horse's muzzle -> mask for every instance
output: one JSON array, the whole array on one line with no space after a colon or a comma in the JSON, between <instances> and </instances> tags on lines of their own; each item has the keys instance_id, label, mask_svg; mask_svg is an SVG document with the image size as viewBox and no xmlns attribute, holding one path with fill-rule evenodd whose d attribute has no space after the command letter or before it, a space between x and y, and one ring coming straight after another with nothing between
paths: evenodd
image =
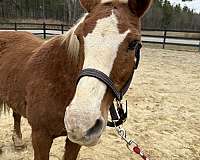
<instances>
[{"instance_id":1,"label":"horse's muzzle","mask_svg":"<svg viewBox=\"0 0 200 160\"><path fill-rule=\"evenodd\" d=\"M87 146L92 146L96 145L99 141L100 138L103 131L106 126L106 122L102 116L101 116L92 122L91 123L91 119L87 118L87 114L84 119L84 120L79 117L80 118L79 120L74 118L65 117L65 124L67 132L67 137L68 135L69 140L80 145Z\"/></svg>"}]
</instances>

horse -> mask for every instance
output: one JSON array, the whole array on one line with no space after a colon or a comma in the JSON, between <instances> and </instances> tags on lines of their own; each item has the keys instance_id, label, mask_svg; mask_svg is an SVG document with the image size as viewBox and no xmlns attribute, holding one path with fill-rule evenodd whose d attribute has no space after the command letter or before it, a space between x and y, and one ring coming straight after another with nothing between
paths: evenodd
<instances>
[{"instance_id":1,"label":"horse","mask_svg":"<svg viewBox=\"0 0 200 160\"><path fill-rule=\"evenodd\" d=\"M26 32L0 32L0 106L7 106L13 110L14 123L13 140L16 147L24 146L20 125L21 116L27 118L32 130L32 144L34 152L34 160L49 160L49 154L53 139L62 136L66 136L65 152L62 160L75 160L80 150L81 146L93 146L97 144L107 124L109 109L115 97L111 88L97 78L87 75L80 78L81 71L90 68L100 71L110 79L117 90L121 90L131 75L133 74L136 63L135 50L132 45L141 40L141 18L152 4L152 0L80 0L80 4L87 12L66 34L57 36L45 41Z\"/></svg>"}]
</instances>

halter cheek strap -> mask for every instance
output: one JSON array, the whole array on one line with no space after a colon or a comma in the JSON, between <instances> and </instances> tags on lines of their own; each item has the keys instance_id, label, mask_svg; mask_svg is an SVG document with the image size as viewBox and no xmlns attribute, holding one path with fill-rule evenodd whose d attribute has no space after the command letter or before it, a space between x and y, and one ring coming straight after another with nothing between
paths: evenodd
<instances>
[{"instance_id":1,"label":"halter cheek strap","mask_svg":"<svg viewBox=\"0 0 200 160\"><path fill-rule=\"evenodd\" d=\"M135 56L136 60L135 67L134 69L137 69L139 65L141 55L140 54L140 49L142 48L142 44L140 43L136 43L135 48Z\"/></svg>"}]
</instances>

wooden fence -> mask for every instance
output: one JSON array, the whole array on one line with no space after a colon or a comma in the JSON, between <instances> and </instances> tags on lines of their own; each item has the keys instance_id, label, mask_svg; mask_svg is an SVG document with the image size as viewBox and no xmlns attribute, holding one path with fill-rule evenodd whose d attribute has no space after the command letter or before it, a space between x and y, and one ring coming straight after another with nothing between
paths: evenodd
<instances>
[{"instance_id":1,"label":"wooden fence","mask_svg":"<svg viewBox=\"0 0 200 160\"><path fill-rule=\"evenodd\" d=\"M174 45L185 46L198 47L200 52L200 31L186 30L181 30L163 29L142 29L142 36L145 37L149 38L153 38L153 40L143 40L143 42L148 43L150 43L161 44L163 49L164 49L166 45Z\"/></svg>"},{"instance_id":2,"label":"wooden fence","mask_svg":"<svg viewBox=\"0 0 200 160\"><path fill-rule=\"evenodd\" d=\"M64 34L65 31L69 30L69 28L73 25L55 24L37 23L0 23L0 32L1 30L12 31L29 31L36 35L42 35L45 40L48 37L46 36L51 36L55 35ZM46 32L49 31L51 32Z\"/></svg>"},{"instance_id":3,"label":"wooden fence","mask_svg":"<svg viewBox=\"0 0 200 160\"><path fill-rule=\"evenodd\" d=\"M146 28L142 29L142 41L145 43L161 44L163 48L164 49L166 45L172 45L187 46L196 47L200 50L200 31L182 30L178 30L158 29L144 29ZM27 31L31 32L36 35L42 35L45 40L48 36L63 34L73 25L70 24L66 25L62 24L56 24L36 23L0 23L0 30L6 30L23 31Z\"/></svg>"}]
</instances>

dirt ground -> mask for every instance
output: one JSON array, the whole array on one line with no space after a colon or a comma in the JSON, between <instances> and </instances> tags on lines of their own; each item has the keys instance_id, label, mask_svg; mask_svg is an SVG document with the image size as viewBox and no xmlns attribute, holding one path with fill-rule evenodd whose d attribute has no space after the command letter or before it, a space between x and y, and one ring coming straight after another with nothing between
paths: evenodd
<instances>
[{"instance_id":1,"label":"dirt ground","mask_svg":"<svg viewBox=\"0 0 200 160\"><path fill-rule=\"evenodd\" d=\"M158 49L153 49L145 48L143 51L143 55L139 69L135 73L134 81L126 97L129 103L129 114L128 119L124 127L127 131L128 135L136 140L149 156L151 160L200 160L200 53L198 52L175 51ZM97 146L90 148L83 147L79 156L79 160L140 160L140 157L130 153L119 137L117 137L114 130L108 128L102 137L100 142ZM32 160L33 153L30 136L30 128L25 119L23 119L22 127L23 133L23 138L27 145L27 148L22 151L15 151L11 140L12 120L11 114L2 115L0 119L0 146L3 145L0 155L0 160ZM57 138L54 142L51 152L50 160L60 160L64 151L64 142L65 138Z\"/></svg>"}]
</instances>

